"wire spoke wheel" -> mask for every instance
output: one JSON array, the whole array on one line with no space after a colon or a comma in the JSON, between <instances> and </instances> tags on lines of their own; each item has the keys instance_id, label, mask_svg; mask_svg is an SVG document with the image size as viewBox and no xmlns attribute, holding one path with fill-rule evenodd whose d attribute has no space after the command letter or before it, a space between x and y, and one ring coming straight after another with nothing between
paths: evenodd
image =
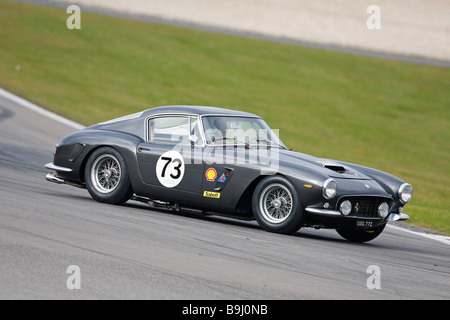
<instances>
[{"instance_id":1,"label":"wire spoke wheel","mask_svg":"<svg viewBox=\"0 0 450 320\"><path fill-rule=\"evenodd\" d=\"M259 205L260 211L265 220L271 223L277 224L281 223L287 219L291 213L293 208L293 200L292 196L290 192L284 185L276 183L268 186L263 190L260 196Z\"/></svg>"},{"instance_id":2,"label":"wire spoke wheel","mask_svg":"<svg viewBox=\"0 0 450 320\"><path fill-rule=\"evenodd\" d=\"M99 202L104 203L119 205L123 204L130 199L134 192L130 180L129 171L123 156L122 156L120 152L113 148L105 146L97 149L90 155L86 163L85 173L84 171L86 187L92 197Z\"/></svg>"},{"instance_id":3,"label":"wire spoke wheel","mask_svg":"<svg viewBox=\"0 0 450 320\"><path fill-rule=\"evenodd\" d=\"M121 167L119 161L113 155L107 154L102 154L95 160L92 166L91 173L91 181L93 182L93 186L98 192L103 193L109 193L116 189L119 184L121 177Z\"/></svg>"}]
</instances>

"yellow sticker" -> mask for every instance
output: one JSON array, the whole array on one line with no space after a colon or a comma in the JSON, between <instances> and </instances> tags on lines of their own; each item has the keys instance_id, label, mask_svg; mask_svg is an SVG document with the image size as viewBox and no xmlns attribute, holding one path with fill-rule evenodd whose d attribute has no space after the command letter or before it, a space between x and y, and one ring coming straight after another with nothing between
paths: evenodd
<instances>
[{"instance_id":1,"label":"yellow sticker","mask_svg":"<svg viewBox=\"0 0 450 320\"><path fill-rule=\"evenodd\" d=\"M204 191L204 192L203 196L206 197L219 199L220 197L220 193L216 192Z\"/></svg>"}]
</instances>

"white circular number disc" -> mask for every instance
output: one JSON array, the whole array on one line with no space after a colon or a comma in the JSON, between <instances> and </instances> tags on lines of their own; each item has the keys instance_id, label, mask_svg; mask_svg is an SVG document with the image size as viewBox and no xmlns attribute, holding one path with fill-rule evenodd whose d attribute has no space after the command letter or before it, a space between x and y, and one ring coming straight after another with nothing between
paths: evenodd
<instances>
[{"instance_id":1,"label":"white circular number disc","mask_svg":"<svg viewBox=\"0 0 450 320\"><path fill-rule=\"evenodd\" d=\"M156 166L156 174L159 181L162 185L168 188L172 188L178 185L181 181L184 175L185 167L184 161L182 156L179 152L175 151L167 151L159 157Z\"/></svg>"}]
</instances>

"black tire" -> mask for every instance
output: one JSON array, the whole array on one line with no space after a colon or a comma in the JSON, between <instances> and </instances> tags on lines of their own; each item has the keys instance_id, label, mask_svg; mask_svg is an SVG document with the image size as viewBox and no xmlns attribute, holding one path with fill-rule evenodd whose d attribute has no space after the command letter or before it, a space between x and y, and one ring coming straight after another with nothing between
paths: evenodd
<instances>
[{"instance_id":1,"label":"black tire","mask_svg":"<svg viewBox=\"0 0 450 320\"><path fill-rule=\"evenodd\" d=\"M284 234L291 234L297 231L303 226L304 216L303 211L299 197L293 185L286 179L280 176L269 176L260 181L254 191L252 201L253 213L259 225L267 231Z\"/></svg>"},{"instance_id":2,"label":"black tire","mask_svg":"<svg viewBox=\"0 0 450 320\"><path fill-rule=\"evenodd\" d=\"M372 240L379 236L385 228L386 224L373 228L357 230L341 229L336 229L337 233L347 240L349 241L362 243L363 242L367 242Z\"/></svg>"},{"instance_id":3,"label":"black tire","mask_svg":"<svg viewBox=\"0 0 450 320\"><path fill-rule=\"evenodd\" d=\"M99 202L119 205L124 203L130 199L133 194L128 172L124 159L116 149L109 147L101 147L93 152L86 163L85 176L85 181L87 189L91 196Z\"/></svg>"}]
</instances>

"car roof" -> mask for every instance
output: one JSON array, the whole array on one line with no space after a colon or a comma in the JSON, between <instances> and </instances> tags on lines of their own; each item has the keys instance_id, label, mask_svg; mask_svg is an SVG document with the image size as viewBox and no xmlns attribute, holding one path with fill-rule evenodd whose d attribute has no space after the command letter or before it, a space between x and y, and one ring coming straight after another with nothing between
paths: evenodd
<instances>
[{"instance_id":1,"label":"car roof","mask_svg":"<svg viewBox=\"0 0 450 320\"><path fill-rule=\"evenodd\" d=\"M229 109L203 106L179 105L171 105L169 106L157 107L145 110L137 113L131 114L118 118L96 124L85 129L88 130L110 130L130 133L145 139L143 135L145 131L143 119L154 116L165 115L187 115L210 116L230 116L260 118L259 116L246 112Z\"/></svg>"},{"instance_id":2,"label":"car roof","mask_svg":"<svg viewBox=\"0 0 450 320\"><path fill-rule=\"evenodd\" d=\"M230 109L214 107L206 106L182 105L167 105L169 106L164 106L152 108L144 111L142 115L146 117L148 116L160 114L188 114L204 116L208 115L215 116L213 115L222 116L235 116L256 117L261 118L254 114L246 112Z\"/></svg>"}]
</instances>

